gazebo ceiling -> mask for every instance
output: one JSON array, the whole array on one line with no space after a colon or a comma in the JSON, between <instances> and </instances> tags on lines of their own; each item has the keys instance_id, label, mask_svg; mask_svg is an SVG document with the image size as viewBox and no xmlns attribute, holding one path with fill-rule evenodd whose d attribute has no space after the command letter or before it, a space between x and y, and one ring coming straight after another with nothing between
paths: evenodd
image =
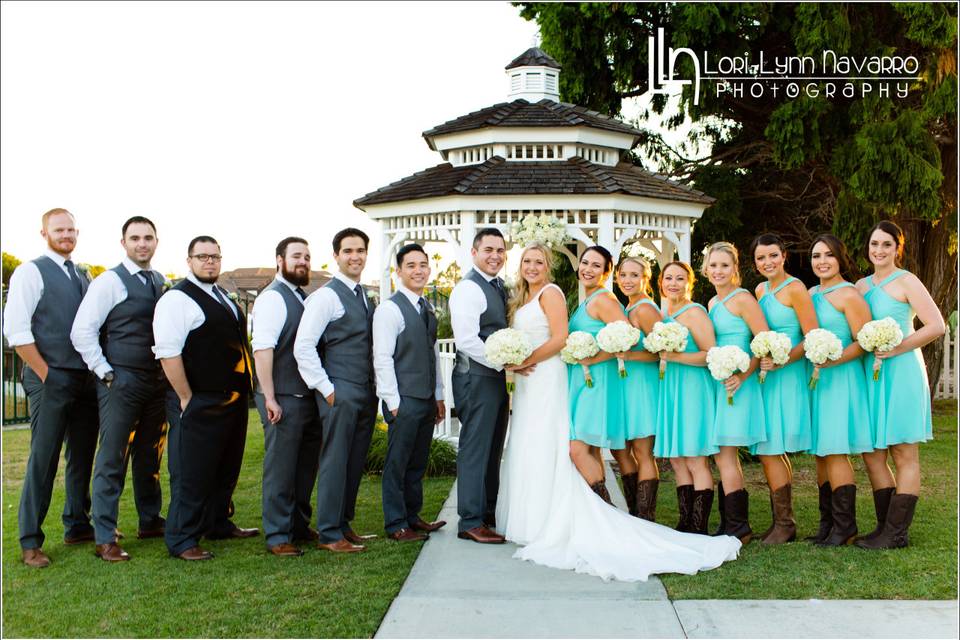
<instances>
[{"instance_id":1,"label":"gazebo ceiling","mask_svg":"<svg viewBox=\"0 0 960 640\"><path fill-rule=\"evenodd\" d=\"M522 98L511 102L499 103L457 118L431 128L422 134L431 149L438 150L432 138L443 135L491 127L569 127L584 126L634 136L634 142L642 135L641 131L614 118L576 105L555 102L546 98L532 104Z\"/></svg>"},{"instance_id":2,"label":"gazebo ceiling","mask_svg":"<svg viewBox=\"0 0 960 640\"><path fill-rule=\"evenodd\" d=\"M444 163L414 174L355 200L353 205L362 209L366 206L436 197L449 196L604 194L619 194L708 205L713 203L714 199L696 190L676 183L624 161L614 167L598 165L578 157L556 162L529 162L507 161L497 155L482 163L457 167Z\"/></svg>"}]
</instances>

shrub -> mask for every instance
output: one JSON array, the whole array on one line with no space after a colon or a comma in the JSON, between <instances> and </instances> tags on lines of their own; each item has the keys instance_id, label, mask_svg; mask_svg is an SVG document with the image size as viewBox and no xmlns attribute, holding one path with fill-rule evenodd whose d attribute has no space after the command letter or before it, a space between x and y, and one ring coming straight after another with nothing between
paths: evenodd
<instances>
[{"instance_id":1,"label":"shrub","mask_svg":"<svg viewBox=\"0 0 960 640\"><path fill-rule=\"evenodd\" d=\"M449 442L433 439L431 443L426 472L426 476L446 476L455 475L457 451ZM374 430L370 447L368 451L365 469L365 473L372 474L382 474L387 450L387 426L379 416L378 421Z\"/></svg>"}]
</instances>

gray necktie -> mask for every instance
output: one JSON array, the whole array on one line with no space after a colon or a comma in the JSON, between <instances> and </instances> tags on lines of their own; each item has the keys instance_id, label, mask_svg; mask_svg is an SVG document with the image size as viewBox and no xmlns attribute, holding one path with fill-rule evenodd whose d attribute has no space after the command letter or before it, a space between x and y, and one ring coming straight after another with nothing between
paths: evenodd
<instances>
[{"instance_id":1,"label":"gray necktie","mask_svg":"<svg viewBox=\"0 0 960 640\"><path fill-rule=\"evenodd\" d=\"M302 287L297 287L295 290L301 299L301 300L305 300L307 296L307 295Z\"/></svg>"},{"instance_id":2,"label":"gray necktie","mask_svg":"<svg viewBox=\"0 0 960 640\"><path fill-rule=\"evenodd\" d=\"M74 264L71 260L65 260L64 265L67 269L69 278L79 293L83 293L82 285L76 272Z\"/></svg>"},{"instance_id":3,"label":"gray necktie","mask_svg":"<svg viewBox=\"0 0 960 640\"><path fill-rule=\"evenodd\" d=\"M222 306L230 313L232 317L237 318L236 313L232 306L230 305L220 292L218 286L214 284L213 289L215 296Z\"/></svg>"},{"instance_id":4,"label":"gray necktie","mask_svg":"<svg viewBox=\"0 0 960 640\"><path fill-rule=\"evenodd\" d=\"M421 296L418 301L419 313L425 325L429 328L428 314L428 310L425 299Z\"/></svg>"}]
</instances>

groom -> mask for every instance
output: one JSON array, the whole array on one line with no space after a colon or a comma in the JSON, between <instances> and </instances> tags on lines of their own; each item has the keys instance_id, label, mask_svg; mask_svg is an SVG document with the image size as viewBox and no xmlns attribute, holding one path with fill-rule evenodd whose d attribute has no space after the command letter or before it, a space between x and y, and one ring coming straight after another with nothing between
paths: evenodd
<instances>
[{"instance_id":1,"label":"groom","mask_svg":"<svg viewBox=\"0 0 960 640\"><path fill-rule=\"evenodd\" d=\"M503 370L492 366L484 357L484 342L490 334L506 327L506 296L502 279L496 276L505 262L506 252L505 241L500 231L494 228L484 228L475 235L471 252L474 266L456 286L448 300L457 354L456 366L452 375L452 390L460 423L459 448L457 463L459 538L486 544L504 543L504 538L493 531L496 503L499 486L499 472L508 419L508 398Z\"/></svg>"}]
</instances>

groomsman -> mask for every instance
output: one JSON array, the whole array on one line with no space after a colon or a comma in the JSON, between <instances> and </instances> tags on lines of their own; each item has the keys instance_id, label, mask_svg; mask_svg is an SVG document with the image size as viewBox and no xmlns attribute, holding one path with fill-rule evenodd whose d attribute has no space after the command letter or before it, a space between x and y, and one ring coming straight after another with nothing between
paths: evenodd
<instances>
[{"instance_id":1,"label":"groomsman","mask_svg":"<svg viewBox=\"0 0 960 640\"><path fill-rule=\"evenodd\" d=\"M41 550L45 537L41 527L50 504L61 448L66 441L66 499L62 518L65 529L64 544L75 544L94 540L94 532L90 520L90 481L97 439L98 420L95 381L69 339L72 323L89 284L87 275L78 271L71 258L78 236L74 215L58 207L43 214L41 235L48 243L43 255L18 267L11 276L8 298L4 313L3 334L25 364L22 383L28 397L31 433L30 452L19 505L19 536L25 565L37 568L48 567L51 559Z\"/></svg>"},{"instance_id":2,"label":"groomsman","mask_svg":"<svg viewBox=\"0 0 960 640\"><path fill-rule=\"evenodd\" d=\"M220 270L222 257L218 242L210 236L198 236L189 243L187 263L190 270L186 278L161 297L156 307L153 323L156 355L173 390L167 396L168 437L171 498L165 530L165 540L171 555L189 561L210 559L214 555L198 546L202 535L212 539L253 537L259 533L257 529L241 529L231 521L232 507L231 499L241 468L247 427L248 399L251 388L251 358L247 341L245 316L240 309L216 283Z\"/></svg>"},{"instance_id":3,"label":"groomsman","mask_svg":"<svg viewBox=\"0 0 960 640\"><path fill-rule=\"evenodd\" d=\"M373 321L373 355L377 392L383 403L383 414L388 424L388 443L382 478L382 497L386 535L394 541L427 540L428 534L444 526L446 521L426 522L418 515L423 505L422 479L426 470L434 425L443 419L445 412L437 339L437 322L433 309L422 295L430 275L429 257L420 245L413 243L400 248L396 257L400 286L392 297L377 308Z\"/></svg>"},{"instance_id":4,"label":"groomsman","mask_svg":"<svg viewBox=\"0 0 960 640\"><path fill-rule=\"evenodd\" d=\"M357 535L349 525L355 514L355 504L377 411L372 360L372 321L374 306L364 293L360 278L367 258L368 236L358 229L346 228L337 233L333 240L333 255L339 270L330 281L307 298L295 341L294 352L300 374L309 388L314 390L322 428L322 444L319 463L317 509L318 548L345 553L364 551L363 540L375 537Z\"/></svg>"},{"instance_id":5,"label":"groomsman","mask_svg":"<svg viewBox=\"0 0 960 640\"><path fill-rule=\"evenodd\" d=\"M457 464L458 512L460 517L458 537L480 543L504 543L504 538L493 531L499 482L499 471L508 418L508 398L503 370L490 364L484 357L484 342L493 332L506 327L506 295L503 282L497 275L505 262L506 248L502 233L494 228L484 228L475 235L471 252L475 265L454 288L449 301L457 358L452 378L452 389L458 416L461 423Z\"/></svg>"},{"instance_id":6,"label":"groomsman","mask_svg":"<svg viewBox=\"0 0 960 640\"><path fill-rule=\"evenodd\" d=\"M128 458L132 458L133 489L139 519L138 538L163 537L165 520L160 516L162 500L159 472L166 432L164 401L168 386L160 366L154 357L152 323L155 307L163 291L164 277L149 267L158 243L155 225L146 217L134 216L123 224L121 244L127 254L122 262L93 281L78 310L70 336L74 347L98 380L100 443L95 462L93 485L93 509L97 557L113 562L129 560L130 556L118 545L116 532L120 496L124 487Z\"/></svg>"},{"instance_id":7,"label":"groomsman","mask_svg":"<svg viewBox=\"0 0 960 640\"><path fill-rule=\"evenodd\" d=\"M287 237L276 248L277 274L273 282L260 293L254 305L252 345L257 375L256 403L264 429L264 449L262 495L263 526L268 550L275 555L285 557L302 555L303 551L293 544L295 540L317 540L317 533L309 527L312 512L311 497L316 480L321 443L321 432L317 406L313 394L298 372L293 350L297 329L304 311L305 286L309 284L311 257L307 241L297 237Z\"/></svg>"}]
</instances>

